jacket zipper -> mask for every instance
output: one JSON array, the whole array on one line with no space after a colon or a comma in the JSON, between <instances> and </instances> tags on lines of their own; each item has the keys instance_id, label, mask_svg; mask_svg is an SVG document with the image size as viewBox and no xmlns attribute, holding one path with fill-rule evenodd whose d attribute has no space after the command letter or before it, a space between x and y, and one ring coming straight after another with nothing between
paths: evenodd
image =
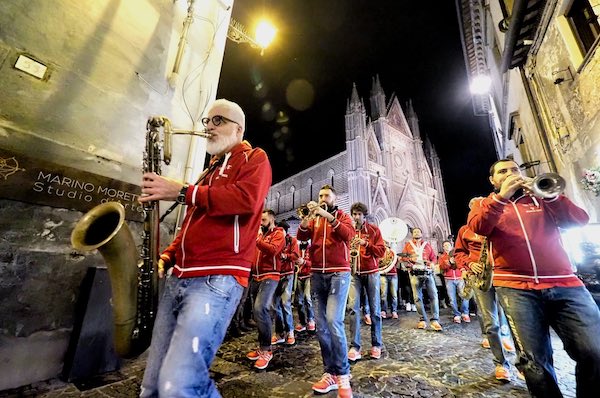
<instances>
[{"instance_id":1,"label":"jacket zipper","mask_svg":"<svg viewBox=\"0 0 600 398\"><path fill-rule=\"evenodd\" d=\"M514 202L511 202L516 214L523 232L527 246L530 258L534 273L534 282L539 283L538 273L537 269L537 265L535 261L529 240L523 221L516 205Z\"/></svg>"},{"instance_id":2,"label":"jacket zipper","mask_svg":"<svg viewBox=\"0 0 600 398\"><path fill-rule=\"evenodd\" d=\"M188 230L190 224L196 209L196 207L193 207L192 213L188 219L186 224L183 230L183 234L181 242L182 258L182 264L180 264L180 268L184 268L186 254L185 251L185 247L186 237Z\"/></svg>"},{"instance_id":3,"label":"jacket zipper","mask_svg":"<svg viewBox=\"0 0 600 398\"><path fill-rule=\"evenodd\" d=\"M236 254L239 253L240 234L239 227L239 215L235 215L234 218L234 234L233 239L234 251Z\"/></svg>"}]
</instances>

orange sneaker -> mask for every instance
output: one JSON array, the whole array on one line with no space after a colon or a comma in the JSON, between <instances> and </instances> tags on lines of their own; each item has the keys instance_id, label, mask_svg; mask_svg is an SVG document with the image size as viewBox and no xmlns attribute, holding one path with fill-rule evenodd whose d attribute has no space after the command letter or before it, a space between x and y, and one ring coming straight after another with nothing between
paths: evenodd
<instances>
[{"instance_id":1,"label":"orange sneaker","mask_svg":"<svg viewBox=\"0 0 600 398\"><path fill-rule=\"evenodd\" d=\"M271 351L263 351L259 350L258 352L259 356L254 365L254 367L261 370L266 368L269 364L273 357L273 355Z\"/></svg>"},{"instance_id":2,"label":"orange sneaker","mask_svg":"<svg viewBox=\"0 0 600 398\"><path fill-rule=\"evenodd\" d=\"M443 329L439 322L437 320L433 320L430 325L433 330L438 331L442 331Z\"/></svg>"},{"instance_id":3,"label":"orange sneaker","mask_svg":"<svg viewBox=\"0 0 600 398\"><path fill-rule=\"evenodd\" d=\"M508 338L502 338L501 340L503 348L508 352L512 352L511 353L515 352L515 348L514 346Z\"/></svg>"},{"instance_id":4,"label":"orange sneaker","mask_svg":"<svg viewBox=\"0 0 600 398\"><path fill-rule=\"evenodd\" d=\"M365 322L366 325L370 325L372 324L371 317L369 314L366 314L364 318Z\"/></svg>"},{"instance_id":5,"label":"orange sneaker","mask_svg":"<svg viewBox=\"0 0 600 398\"><path fill-rule=\"evenodd\" d=\"M272 336L271 344L275 345L276 344L280 344L285 342L286 340L283 336L275 335Z\"/></svg>"},{"instance_id":6,"label":"orange sneaker","mask_svg":"<svg viewBox=\"0 0 600 398\"><path fill-rule=\"evenodd\" d=\"M258 360L259 356L259 350L254 350L250 352L245 356L249 359L253 361Z\"/></svg>"},{"instance_id":7,"label":"orange sneaker","mask_svg":"<svg viewBox=\"0 0 600 398\"><path fill-rule=\"evenodd\" d=\"M505 382L509 382L511 379L511 375L509 369L508 369L501 365L496 365L495 370L495 378L498 380Z\"/></svg>"},{"instance_id":8,"label":"orange sneaker","mask_svg":"<svg viewBox=\"0 0 600 398\"><path fill-rule=\"evenodd\" d=\"M467 314L462 314L461 317L462 321L466 323L470 323L471 321L470 316Z\"/></svg>"},{"instance_id":9,"label":"orange sneaker","mask_svg":"<svg viewBox=\"0 0 600 398\"><path fill-rule=\"evenodd\" d=\"M352 391L350 383L350 375L340 375L336 377L337 381L338 393L337 397L340 398L352 398Z\"/></svg>"},{"instance_id":10,"label":"orange sneaker","mask_svg":"<svg viewBox=\"0 0 600 398\"><path fill-rule=\"evenodd\" d=\"M461 317L459 316L454 316L453 318L453 322L459 324L461 323Z\"/></svg>"},{"instance_id":11,"label":"orange sneaker","mask_svg":"<svg viewBox=\"0 0 600 398\"><path fill-rule=\"evenodd\" d=\"M380 359L381 357L381 348L377 346L373 346L370 351L370 357L373 359Z\"/></svg>"},{"instance_id":12,"label":"orange sneaker","mask_svg":"<svg viewBox=\"0 0 600 398\"><path fill-rule=\"evenodd\" d=\"M289 332L286 338L285 344L288 345L294 345L296 342L294 334L294 332Z\"/></svg>"},{"instance_id":13,"label":"orange sneaker","mask_svg":"<svg viewBox=\"0 0 600 398\"><path fill-rule=\"evenodd\" d=\"M296 333L297 332L302 332L306 330L306 326L299 324L297 324L294 329Z\"/></svg>"},{"instance_id":14,"label":"orange sneaker","mask_svg":"<svg viewBox=\"0 0 600 398\"><path fill-rule=\"evenodd\" d=\"M420 329L426 329L427 325L425 321L422 320L418 322L417 328Z\"/></svg>"},{"instance_id":15,"label":"orange sneaker","mask_svg":"<svg viewBox=\"0 0 600 398\"><path fill-rule=\"evenodd\" d=\"M397 312L395 311L393 312L392 313L392 318L394 319L398 319L399 317Z\"/></svg>"},{"instance_id":16,"label":"orange sneaker","mask_svg":"<svg viewBox=\"0 0 600 398\"><path fill-rule=\"evenodd\" d=\"M354 347L351 347L348 353L348 360L352 362L354 362L362 358L361 352Z\"/></svg>"},{"instance_id":17,"label":"orange sneaker","mask_svg":"<svg viewBox=\"0 0 600 398\"><path fill-rule=\"evenodd\" d=\"M490 344L488 339L487 338L483 338L481 342L482 347L486 349L490 349Z\"/></svg>"},{"instance_id":18,"label":"orange sneaker","mask_svg":"<svg viewBox=\"0 0 600 398\"><path fill-rule=\"evenodd\" d=\"M324 394L329 392L333 390L337 390L338 386L337 381L335 377L328 373L324 373L319 381L313 384L312 389L316 392Z\"/></svg>"}]
</instances>

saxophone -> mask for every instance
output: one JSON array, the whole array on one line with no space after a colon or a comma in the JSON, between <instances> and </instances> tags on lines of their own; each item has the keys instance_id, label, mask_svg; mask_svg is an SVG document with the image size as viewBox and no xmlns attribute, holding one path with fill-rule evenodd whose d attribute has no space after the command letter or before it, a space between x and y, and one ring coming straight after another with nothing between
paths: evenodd
<instances>
[{"instance_id":1,"label":"saxophone","mask_svg":"<svg viewBox=\"0 0 600 398\"><path fill-rule=\"evenodd\" d=\"M159 207L158 202L143 203L143 213L144 217L141 249L137 249L131 232L125 221L125 209L119 202L106 202L95 207L85 214L77 223L71 234L71 243L75 249L83 251L98 250L105 260L111 282L115 349L119 356L128 357L139 355L149 346L158 303L158 281L157 266L159 243ZM143 171L161 174L161 163L170 164L170 121L164 117L150 117L147 123L146 146L143 158ZM164 127L164 141L160 139L159 127Z\"/></svg>"},{"instance_id":2,"label":"saxophone","mask_svg":"<svg viewBox=\"0 0 600 398\"><path fill-rule=\"evenodd\" d=\"M485 236L481 243L481 247L480 256L478 260L478 263L483 265L483 272L478 274L468 271L465 275L465 284L464 288L460 294L461 298L465 300L469 300L473 297L475 290L473 289L479 289L484 292L489 291L492 285L493 275L493 267L489 255L489 247L487 238Z\"/></svg>"},{"instance_id":3,"label":"saxophone","mask_svg":"<svg viewBox=\"0 0 600 398\"><path fill-rule=\"evenodd\" d=\"M357 230L355 235L350 242L350 253L351 273L352 275L356 274L360 255L360 248L359 243L360 239L359 230Z\"/></svg>"}]
</instances>

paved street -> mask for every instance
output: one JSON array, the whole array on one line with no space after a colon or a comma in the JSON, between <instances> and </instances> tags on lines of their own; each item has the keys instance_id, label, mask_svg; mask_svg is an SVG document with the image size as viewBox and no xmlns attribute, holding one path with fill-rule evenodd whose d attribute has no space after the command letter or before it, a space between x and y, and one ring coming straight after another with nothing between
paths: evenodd
<instances>
[{"instance_id":1,"label":"paved street","mask_svg":"<svg viewBox=\"0 0 600 398\"><path fill-rule=\"evenodd\" d=\"M469 324L452 324L449 310L445 308L442 312L443 332L416 330L417 313L400 312L400 320L384 319L383 330L384 351L381 360L368 360L369 339L370 333L367 326L362 326L363 348L363 359L352 365L352 384L355 398L390 397L529 397L524 382L514 379L512 383L503 384L494 379L491 351L481 348L479 326L476 318ZM252 362L245 358L246 352L256 346L256 332L251 332L240 338L228 340L221 348L211 370L223 397L227 398L244 397L272 398L295 397L312 397L311 384L319 378L323 371L317 338L304 332L299 335L295 346L278 348L267 371L255 371L252 367ZM135 397L139 392L139 385L143 372L145 359L144 355L134 360L125 361L120 372L111 373L77 386L54 380L11 391L0 392L0 397ZM566 397L575 397L574 363L566 355L559 340L554 338L556 368L561 388ZM336 397L334 391L324 397Z\"/></svg>"}]
</instances>

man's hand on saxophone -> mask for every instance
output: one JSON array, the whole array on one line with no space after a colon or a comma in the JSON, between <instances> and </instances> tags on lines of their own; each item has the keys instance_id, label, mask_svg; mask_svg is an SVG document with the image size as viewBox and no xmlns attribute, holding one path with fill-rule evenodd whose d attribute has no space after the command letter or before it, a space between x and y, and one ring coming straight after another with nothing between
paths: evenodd
<instances>
[{"instance_id":1,"label":"man's hand on saxophone","mask_svg":"<svg viewBox=\"0 0 600 398\"><path fill-rule=\"evenodd\" d=\"M142 194L138 199L141 203L160 200L169 200L173 201L176 200L182 189L186 185L181 182L159 175L153 172L143 173L142 190Z\"/></svg>"},{"instance_id":2,"label":"man's hand on saxophone","mask_svg":"<svg viewBox=\"0 0 600 398\"><path fill-rule=\"evenodd\" d=\"M470 262L469 265L470 270L474 273L477 274L482 274L484 270L484 265L481 264L477 262Z\"/></svg>"}]
</instances>

